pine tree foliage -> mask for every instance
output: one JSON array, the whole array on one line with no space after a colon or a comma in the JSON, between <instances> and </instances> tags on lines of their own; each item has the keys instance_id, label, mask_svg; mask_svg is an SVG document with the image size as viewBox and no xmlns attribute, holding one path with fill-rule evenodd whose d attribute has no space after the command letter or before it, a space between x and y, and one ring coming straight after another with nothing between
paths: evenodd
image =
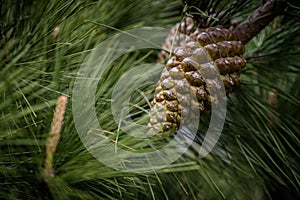
<instances>
[{"instance_id":1,"label":"pine tree foliage","mask_svg":"<svg viewBox=\"0 0 300 200\"><path fill-rule=\"evenodd\" d=\"M194 16L201 26L207 27L219 24L229 27L231 18L242 22L265 1L218 0L186 1L157 0L125 1L53 1L45 2L33 0L27 1L2 1L0 3L0 112L0 196L4 199L220 199L265 199L269 198L294 199L300 198L299 192L300 180L299 162L300 116L300 67L299 6L297 1L290 1L282 16L276 17L274 21L248 43L246 47L247 66L242 72L242 82L228 98L226 123L220 139L213 152L203 159L196 157L210 117L202 119L197 140L185 155L167 168L146 174L125 173L109 168L94 158L84 147L74 125L70 101L67 108L60 140L54 156L54 177L45 176L43 172L46 144L58 95L72 96L73 83L80 65L91 50L105 39L119 31L144 26L170 27L186 16ZM105 130L119 134L113 135L108 139L116 139L127 148L144 151L152 148L143 143L128 137L118 130L118 125L113 120L110 106L104 102L110 98L113 86L122 75L136 65L156 60L156 51L139 51L122 56L106 74L104 85L98 85L96 97L102 100L97 102L97 110L100 114L99 121ZM133 113L137 113L136 120L143 124L147 124L147 102L138 92L132 99ZM145 96L151 100L154 87L148 87L143 90ZM99 137L105 135L99 132Z\"/></svg>"},{"instance_id":2,"label":"pine tree foliage","mask_svg":"<svg viewBox=\"0 0 300 200\"><path fill-rule=\"evenodd\" d=\"M91 49L114 32L108 26L124 30L141 26L153 26L173 24L180 14L180 3L161 4L157 1L98 1L52 1L47 3L39 1L1 1L1 123L0 127L1 133L1 198L8 199L24 198L29 199L49 198L62 199L70 198L93 199L98 197L113 198L134 198L134 194L138 192L143 193L144 183L137 177L121 174L100 164L84 148L76 132L70 111L67 111L64 126L63 134L55 156L55 178L46 183L41 173L45 155L45 143L49 133L54 109L58 95L63 94L69 97L77 70ZM156 13L157 9L165 11L158 15ZM101 27L95 23L107 25ZM143 9L147 7L147 12ZM130 67L130 62L126 65Z\"/></svg>"}]
</instances>

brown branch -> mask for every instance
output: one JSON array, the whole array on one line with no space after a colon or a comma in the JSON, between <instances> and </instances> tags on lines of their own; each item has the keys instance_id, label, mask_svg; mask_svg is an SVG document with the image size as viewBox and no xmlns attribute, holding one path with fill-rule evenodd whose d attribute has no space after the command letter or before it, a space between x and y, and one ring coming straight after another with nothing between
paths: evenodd
<instances>
[{"instance_id":1,"label":"brown branch","mask_svg":"<svg viewBox=\"0 0 300 200\"><path fill-rule=\"evenodd\" d=\"M234 31L240 41L245 44L249 41L254 37L262 30L277 16L282 14L287 5L287 0L268 0L265 4L260 7L251 15L244 21L237 26Z\"/></svg>"}]
</instances>

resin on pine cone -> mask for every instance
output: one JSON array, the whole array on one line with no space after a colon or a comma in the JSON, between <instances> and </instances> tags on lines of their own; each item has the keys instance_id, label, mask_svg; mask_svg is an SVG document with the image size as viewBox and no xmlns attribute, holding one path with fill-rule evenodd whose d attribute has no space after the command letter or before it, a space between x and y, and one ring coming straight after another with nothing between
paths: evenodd
<instances>
[{"instance_id":1,"label":"resin on pine cone","mask_svg":"<svg viewBox=\"0 0 300 200\"><path fill-rule=\"evenodd\" d=\"M174 49L173 56L168 61L155 90L155 95L151 103L150 120L148 128L156 134L152 137L156 140L162 139L167 137L179 128L182 123L188 123L183 120L189 121L197 117L197 113L201 114L210 112L211 104L218 104L218 99L226 96L221 92L222 84L224 84L226 94L230 92L234 86L240 82L240 70L245 66L246 62L243 56L245 49L243 44L237 40L233 32L227 29L219 27L211 27L206 29L197 29L193 32L187 31L188 35L179 33L173 39L179 38L180 42L175 42L180 46ZM159 60L166 59L170 54L166 51L160 53ZM168 38L167 42L164 46L165 50L170 43Z\"/></svg>"}]
</instances>

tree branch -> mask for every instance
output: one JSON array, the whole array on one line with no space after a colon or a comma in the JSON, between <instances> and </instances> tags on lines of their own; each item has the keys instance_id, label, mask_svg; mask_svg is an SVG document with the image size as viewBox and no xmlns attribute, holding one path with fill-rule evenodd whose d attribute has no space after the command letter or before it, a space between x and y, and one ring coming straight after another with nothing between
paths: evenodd
<instances>
[{"instance_id":1,"label":"tree branch","mask_svg":"<svg viewBox=\"0 0 300 200\"><path fill-rule=\"evenodd\" d=\"M268 0L265 4L260 7L251 15L244 21L237 26L234 31L240 41L245 44L249 41L254 37L272 21L276 16L281 15L284 11L287 5L287 0Z\"/></svg>"}]
</instances>

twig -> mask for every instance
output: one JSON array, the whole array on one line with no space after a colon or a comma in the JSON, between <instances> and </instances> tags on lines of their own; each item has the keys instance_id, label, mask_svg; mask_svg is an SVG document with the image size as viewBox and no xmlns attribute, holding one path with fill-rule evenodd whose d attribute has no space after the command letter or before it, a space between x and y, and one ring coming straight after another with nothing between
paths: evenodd
<instances>
[{"instance_id":1,"label":"twig","mask_svg":"<svg viewBox=\"0 0 300 200\"><path fill-rule=\"evenodd\" d=\"M46 148L46 154L44 166L45 175L49 176L50 177L54 177L55 173L54 174L53 163L53 157L57 147L60 138L61 130L63 122L65 110L66 110L67 102L68 101L67 97L62 95L58 97L58 99L53 118L51 126L51 130L49 135L47 139Z\"/></svg>"},{"instance_id":2,"label":"twig","mask_svg":"<svg viewBox=\"0 0 300 200\"><path fill-rule=\"evenodd\" d=\"M251 15L244 21L237 26L234 31L240 41L245 44L249 41L254 37L272 21L277 16L283 14L284 11L288 4L287 5L287 0L270 0L260 7Z\"/></svg>"}]
</instances>

